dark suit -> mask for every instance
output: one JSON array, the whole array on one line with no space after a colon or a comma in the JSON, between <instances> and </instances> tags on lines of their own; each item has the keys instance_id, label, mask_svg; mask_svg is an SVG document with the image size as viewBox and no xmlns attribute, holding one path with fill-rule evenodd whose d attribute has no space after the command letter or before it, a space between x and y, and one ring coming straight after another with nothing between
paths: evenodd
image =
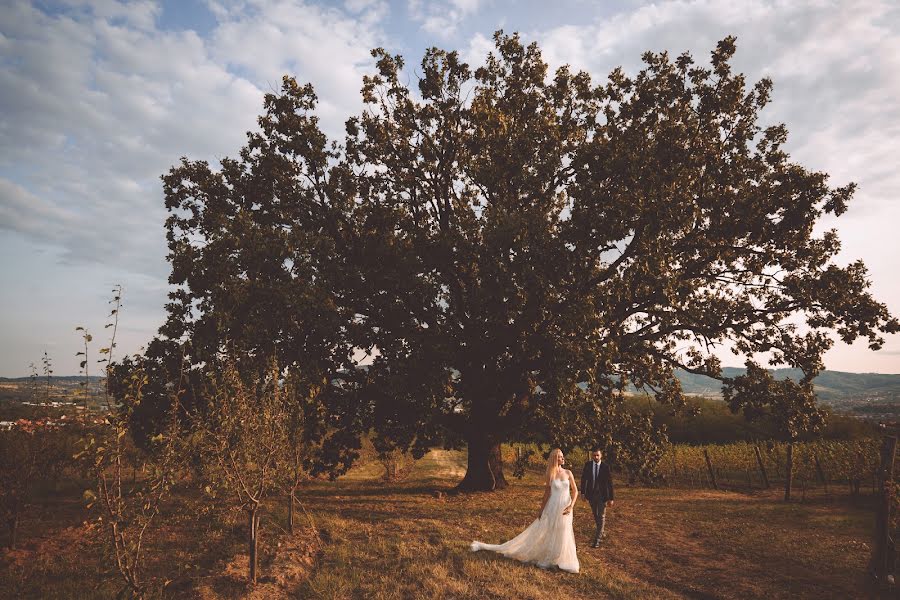
<instances>
[{"instance_id":1,"label":"dark suit","mask_svg":"<svg viewBox=\"0 0 900 600\"><path fill-rule=\"evenodd\" d=\"M605 511L607 501L614 501L614 492L610 469L607 463L602 461L596 468L593 460L589 460L584 466L581 479L581 492L589 501L596 524L595 543L597 543L604 534L605 524Z\"/></svg>"}]
</instances>

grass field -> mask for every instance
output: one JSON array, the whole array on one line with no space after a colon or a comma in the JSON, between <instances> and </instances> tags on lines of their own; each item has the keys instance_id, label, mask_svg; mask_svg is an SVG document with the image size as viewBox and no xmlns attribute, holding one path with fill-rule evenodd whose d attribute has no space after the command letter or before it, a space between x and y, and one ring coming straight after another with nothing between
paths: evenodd
<instances>
[{"instance_id":1,"label":"grass field","mask_svg":"<svg viewBox=\"0 0 900 600\"><path fill-rule=\"evenodd\" d=\"M220 524L220 516L197 514L188 496L169 508L165 529L151 551L155 571L171 572L167 597L232 598L436 599L447 598L861 598L873 513L865 498L856 506L841 495L813 497L802 503L783 504L777 491L756 494L618 486L616 506L608 511L609 540L600 550L587 547L593 526L588 504L580 501L574 516L581 571L578 575L533 568L487 552L471 553L467 547L474 538L494 544L509 539L533 520L541 499L541 480L534 473L499 493L437 495L453 486L463 473L463 454L435 450L417 463L409 478L398 484L381 484L377 463L357 468L336 482L317 482L304 490L301 499L308 514L299 516L304 525L293 537L284 532L284 502L272 503L262 525L261 583L251 593L243 582L247 567L240 522ZM114 585L95 586L96 570L80 541L79 524L87 517L76 501L34 507L23 529L22 549L4 556L0 569L0 594L4 597L112 597Z\"/></svg>"},{"instance_id":2,"label":"grass field","mask_svg":"<svg viewBox=\"0 0 900 600\"><path fill-rule=\"evenodd\" d=\"M515 535L533 519L541 498L541 482L534 474L501 493L435 497L432 491L451 486L461 470L461 456L437 450L418 463L408 482L385 488L364 471L349 474L336 487L321 483L307 493L308 508L326 540L313 575L295 591L300 597L339 598L859 598L868 551L872 512L865 507L823 497L785 506L776 492L754 495L727 492L619 487L617 504L608 512L609 541L597 551L588 547L593 525L587 502L576 507L575 524L581 571L578 575L537 569L485 552L474 554L467 549L472 538L497 544Z\"/></svg>"}]
</instances>

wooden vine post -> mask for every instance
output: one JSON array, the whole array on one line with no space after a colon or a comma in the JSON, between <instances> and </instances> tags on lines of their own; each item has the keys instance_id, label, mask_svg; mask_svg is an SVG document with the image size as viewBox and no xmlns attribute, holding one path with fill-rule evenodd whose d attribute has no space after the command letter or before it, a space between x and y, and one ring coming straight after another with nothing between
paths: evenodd
<instances>
[{"instance_id":1,"label":"wooden vine post","mask_svg":"<svg viewBox=\"0 0 900 600\"><path fill-rule=\"evenodd\" d=\"M785 488L784 501L790 501L793 476L793 462L794 446L793 442L789 442L787 446L787 456Z\"/></svg>"},{"instance_id":2,"label":"wooden vine post","mask_svg":"<svg viewBox=\"0 0 900 600\"><path fill-rule=\"evenodd\" d=\"M703 450L709 473L712 484L714 489L718 490L719 488L717 483L715 474L713 466L707 448L704 448Z\"/></svg>"},{"instance_id":3,"label":"wooden vine post","mask_svg":"<svg viewBox=\"0 0 900 600\"><path fill-rule=\"evenodd\" d=\"M671 447L672 462L673 478L672 476L673 483L677 481L678 477L678 470L676 454L675 446L674 443Z\"/></svg>"},{"instance_id":4,"label":"wooden vine post","mask_svg":"<svg viewBox=\"0 0 900 600\"><path fill-rule=\"evenodd\" d=\"M877 584L881 587L890 581L888 577L893 575L896 556L896 549L892 535L892 510L894 490L893 470L897 443L897 435L889 435L884 438L881 453L881 465L878 473L879 487L879 501L876 515L875 540L870 567L871 574Z\"/></svg>"},{"instance_id":5,"label":"wooden vine post","mask_svg":"<svg viewBox=\"0 0 900 600\"><path fill-rule=\"evenodd\" d=\"M754 449L756 458L765 488L768 489L770 488L770 484L760 450L758 445L754 445Z\"/></svg>"},{"instance_id":6,"label":"wooden vine post","mask_svg":"<svg viewBox=\"0 0 900 600\"><path fill-rule=\"evenodd\" d=\"M814 453L814 462L818 478L824 487L824 490L827 495L828 492L828 484L819 458L818 453Z\"/></svg>"}]
</instances>

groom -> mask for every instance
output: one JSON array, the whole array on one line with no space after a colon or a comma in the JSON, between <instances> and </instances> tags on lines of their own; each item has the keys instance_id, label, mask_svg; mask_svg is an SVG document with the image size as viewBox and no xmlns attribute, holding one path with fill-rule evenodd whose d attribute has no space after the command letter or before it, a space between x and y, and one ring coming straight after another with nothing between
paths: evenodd
<instances>
[{"instance_id":1,"label":"groom","mask_svg":"<svg viewBox=\"0 0 900 600\"><path fill-rule=\"evenodd\" d=\"M612 507L614 503L614 494L609 465L602 461L602 450L596 446L591 449L591 458L584 466L581 479L581 488L583 497L587 499L590 504L595 521L596 527L595 537L591 547L596 549L600 544L600 540L605 537L605 513L607 505Z\"/></svg>"}]
</instances>

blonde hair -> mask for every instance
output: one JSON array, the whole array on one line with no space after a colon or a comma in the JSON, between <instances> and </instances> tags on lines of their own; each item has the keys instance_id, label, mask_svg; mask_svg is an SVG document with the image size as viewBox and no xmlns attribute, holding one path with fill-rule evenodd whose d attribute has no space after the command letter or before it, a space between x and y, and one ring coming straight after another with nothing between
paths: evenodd
<instances>
[{"instance_id":1,"label":"blonde hair","mask_svg":"<svg viewBox=\"0 0 900 600\"><path fill-rule=\"evenodd\" d=\"M546 473L546 477L548 482L558 475L559 464L559 455L563 453L560 448L555 448L550 452Z\"/></svg>"}]
</instances>

